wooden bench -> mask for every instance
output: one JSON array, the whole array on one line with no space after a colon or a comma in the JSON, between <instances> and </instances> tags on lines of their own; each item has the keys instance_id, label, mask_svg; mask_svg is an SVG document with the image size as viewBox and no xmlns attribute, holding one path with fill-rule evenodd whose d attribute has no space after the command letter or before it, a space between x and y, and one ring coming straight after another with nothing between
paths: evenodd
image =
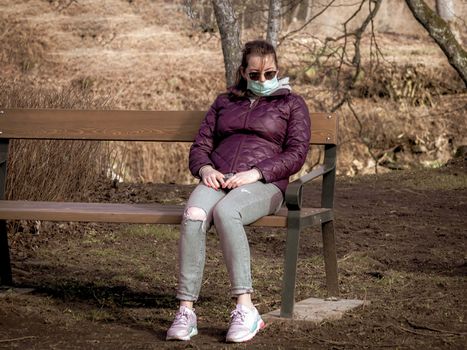
<instances>
[{"instance_id":1,"label":"wooden bench","mask_svg":"<svg viewBox=\"0 0 467 350\"><path fill-rule=\"evenodd\" d=\"M110 111L88 110L6 109L0 111L0 276L2 285L13 285L9 253L6 220L21 220L68 221L155 224L180 224L183 212L183 206L152 204L130 204L27 201L5 200L5 184L7 173L9 139L115 140L129 141L192 142L206 112L194 111ZM337 265L333 221L333 202L335 178L337 127L337 121L334 116L324 113L311 113L311 144L325 146L324 162L300 178L290 183L286 191L285 200L286 205L277 215L263 217L251 226L280 227L287 227L287 233L281 307L281 317L293 317L296 271L300 230L311 225L321 225L323 239L326 280L328 296L338 297ZM304 185L318 176L322 176L321 208L302 208L302 194Z\"/></svg>"}]
</instances>

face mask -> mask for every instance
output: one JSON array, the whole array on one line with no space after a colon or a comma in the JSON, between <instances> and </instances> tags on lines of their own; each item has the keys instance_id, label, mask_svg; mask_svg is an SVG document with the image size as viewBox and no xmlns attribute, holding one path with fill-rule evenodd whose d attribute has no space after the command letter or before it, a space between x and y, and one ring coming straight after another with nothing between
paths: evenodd
<instances>
[{"instance_id":1,"label":"face mask","mask_svg":"<svg viewBox=\"0 0 467 350\"><path fill-rule=\"evenodd\" d=\"M252 91L255 95L262 96L267 96L271 94L274 90L278 88L279 84L278 80L277 75L272 79L270 80L266 80L266 81L262 83L259 81L254 81L250 79L247 79L247 88Z\"/></svg>"}]
</instances>

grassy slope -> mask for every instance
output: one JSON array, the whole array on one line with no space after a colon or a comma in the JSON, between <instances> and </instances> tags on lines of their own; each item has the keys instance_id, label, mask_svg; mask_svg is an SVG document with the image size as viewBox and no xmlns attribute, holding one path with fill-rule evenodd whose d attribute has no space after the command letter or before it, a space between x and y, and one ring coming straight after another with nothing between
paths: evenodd
<instances>
[{"instance_id":1,"label":"grassy slope","mask_svg":"<svg viewBox=\"0 0 467 350\"><path fill-rule=\"evenodd\" d=\"M52 90L74 88L108 101L107 106L130 109L177 110L207 109L217 94L224 90L224 79L222 53L218 34L202 33L188 20L179 2L141 0L136 2L109 0L98 2L89 0L76 2L34 0L12 4L4 0L0 4L0 30L4 31L1 60L4 88L13 86ZM444 93L454 79L452 71L440 50L419 30L416 35L378 34L379 46L389 62L395 62L398 67L395 72L385 70L379 80L362 81L363 89L373 89L376 94L383 86L398 85L397 90L431 100L432 107L388 100L355 98L354 107L359 115L359 123L345 107L339 113L341 130L339 172L348 175L370 173L374 171L375 157L394 167L405 166L413 161L433 166L446 161L460 145L466 144L463 110L467 105L465 94L431 97L437 90ZM131 148L117 147L120 162L124 163L124 176L127 180L162 182L191 182L193 178L187 173L186 144L173 147L157 144L135 144ZM279 50L284 74L292 76L294 89L305 97L311 109L326 110L332 105L333 89L327 83L328 77L318 75L318 84L303 75L303 71L313 59L314 33L315 28L283 44ZM386 17L381 17L379 26L386 29L390 23ZM257 37L254 32L245 32L245 39ZM310 155L309 164L313 163L318 156L317 152ZM414 156L411 148L414 144L421 152ZM413 63L417 68L406 70L404 64ZM364 44L363 53L368 52L368 46ZM385 172L388 168L380 167L380 171ZM396 147L399 152L391 152Z\"/></svg>"}]
</instances>

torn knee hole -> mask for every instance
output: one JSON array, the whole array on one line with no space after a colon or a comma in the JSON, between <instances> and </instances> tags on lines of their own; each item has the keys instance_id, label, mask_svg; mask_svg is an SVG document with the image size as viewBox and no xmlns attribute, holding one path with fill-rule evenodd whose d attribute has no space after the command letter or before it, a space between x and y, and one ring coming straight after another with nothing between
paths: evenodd
<instances>
[{"instance_id":1,"label":"torn knee hole","mask_svg":"<svg viewBox=\"0 0 467 350\"><path fill-rule=\"evenodd\" d=\"M206 213L203 209L196 207L188 207L184 214L185 218L191 220L202 221L206 220Z\"/></svg>"}]
</instances>

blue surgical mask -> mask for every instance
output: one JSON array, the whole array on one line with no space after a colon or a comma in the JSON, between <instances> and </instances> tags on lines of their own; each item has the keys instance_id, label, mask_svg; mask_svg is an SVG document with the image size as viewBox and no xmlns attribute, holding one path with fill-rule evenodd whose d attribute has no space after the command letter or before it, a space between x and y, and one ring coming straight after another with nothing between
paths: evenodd
<instances>
[{"instance_id":1,"label":"blue surgical mask","mask_svg":"<svg viewBox=\"0 0 467 350\"><path fill-rule=\"evenodd\" d=\"M267 80L262 83L262 82L258 81L254 81L250 79L247 79L247 88L252 91L255 95L262 96L267 96L269 95L279 87L279 83L276 75L273 79Z\"/></svg>"}]
</instances>

